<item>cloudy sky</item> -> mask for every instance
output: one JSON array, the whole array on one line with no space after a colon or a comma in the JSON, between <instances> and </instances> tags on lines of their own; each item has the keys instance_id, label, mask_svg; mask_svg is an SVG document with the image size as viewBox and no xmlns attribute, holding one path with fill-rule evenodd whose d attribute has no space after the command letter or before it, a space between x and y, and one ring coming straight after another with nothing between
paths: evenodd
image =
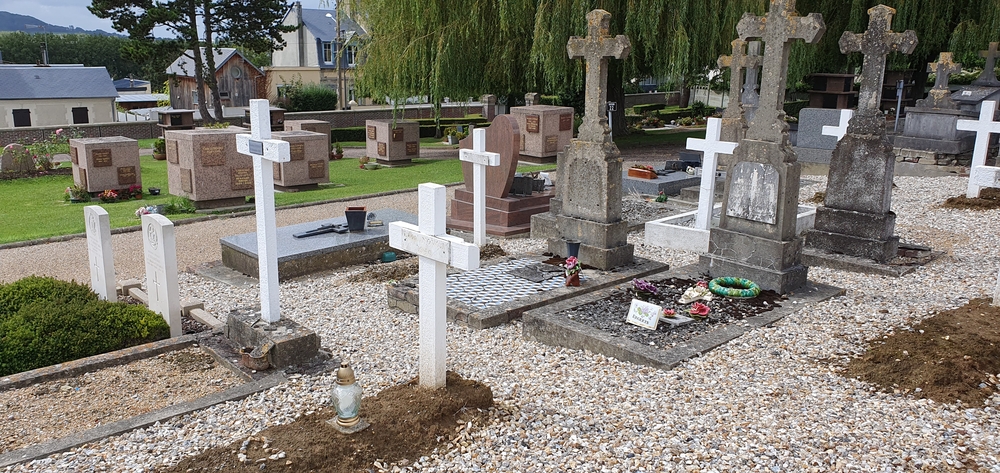
<instances>
[{"instance_id":1,"label":"cloudy sky","mask_svg":"<svg viewBox=\"0 0 1000 473\"><path fill-rule=\"evenodd\" d=\"M109 32L113 31L110 20L103 20L93 15L86 7L91 4L90 0L1 0L0 5L0 10L18 14L32 16L52 25L81 27L88 30L101 29Z\"/></svg>"}]
</instances>

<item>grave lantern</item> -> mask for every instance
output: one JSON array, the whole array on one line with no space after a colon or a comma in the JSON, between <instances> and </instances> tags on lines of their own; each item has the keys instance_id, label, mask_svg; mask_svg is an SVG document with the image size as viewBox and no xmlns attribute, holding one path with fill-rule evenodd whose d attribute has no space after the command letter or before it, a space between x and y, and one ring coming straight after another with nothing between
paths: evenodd
<instances>
[{"instance_id":1,"label":"grave lantern","mask_svg":"<svg viewBox=\"0 0 1000 473\"><path fill-rule=\"evenodd\" d=\"M331 400L337 412L336 427L353 431L363 429L366 424L361 422L359 414L363 389L356 381L355 374L347 362L343 362L337 372L337 381L333 391Z\"/></svg>"}]
</instances>

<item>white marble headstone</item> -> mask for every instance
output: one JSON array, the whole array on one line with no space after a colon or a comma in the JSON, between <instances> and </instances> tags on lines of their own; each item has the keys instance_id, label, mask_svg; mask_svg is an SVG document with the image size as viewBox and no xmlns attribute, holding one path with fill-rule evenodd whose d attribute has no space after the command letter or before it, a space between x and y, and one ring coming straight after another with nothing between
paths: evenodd
<instances>
[{"instance_id":1,"label":"white marble headstone","mask_svg":"<svg viewBox=\"0 0 1000 473\"><path fill-rule=\"evenodd\" d=\"M84 208L84 212L88 249L89 266L91 275L91 286L93 291L99 295L101 299L115 301L117 300L115 271L111 239L110 218L108 212L100 206L92 205Z\"/></svg>"},{"instance_id":2,"label":"white marble headstone","mask_svg":"<svg viewBox=\"0 0 1000 473\"><path fill-rule=\"evenodd\" d=\"M177 337L182 334L176 250L175 230L172 222L164 216L156 214L146 214L141 217L145 260L146 284L149 308L164 317L170 327L170 337Z\"/></svg>"}]
</instances>

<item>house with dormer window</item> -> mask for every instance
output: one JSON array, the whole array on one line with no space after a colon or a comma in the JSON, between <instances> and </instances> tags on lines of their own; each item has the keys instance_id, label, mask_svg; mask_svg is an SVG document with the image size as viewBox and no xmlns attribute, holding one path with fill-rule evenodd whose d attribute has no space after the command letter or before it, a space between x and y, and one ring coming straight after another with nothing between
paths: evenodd
<instances>
[{"instance_id":1,"label":"house with dormer window","mask_svg":"<svg viewBox=\"0 0 1000 473\"><path fill-rule=\"evenodd\" d=\"M355 95L355 72L359 58L358 53L361 44L368 35L366 30L354 20L346 5L341 10L313 9L302 8L301 2L294 2L283 20L283 24L299 26L298 30L281 35L287 46L272 53L272 66L265 69L269 85L269 98L282 98L286 88L295 82L321 84L338 91L339 109L345 109L352 100L359 103L363 100Z\"/></svg>"}]
</instances>

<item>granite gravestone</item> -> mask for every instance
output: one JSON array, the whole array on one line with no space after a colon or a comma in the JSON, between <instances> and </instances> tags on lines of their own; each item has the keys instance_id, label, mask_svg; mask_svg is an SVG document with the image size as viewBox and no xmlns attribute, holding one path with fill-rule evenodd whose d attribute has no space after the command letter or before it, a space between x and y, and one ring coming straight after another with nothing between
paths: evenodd
<instances>
[{"instance_id":1,"label":"granite gravestone","mask_svg":"<svg viewBox=\"0 0 1000 473\"><path fill-rule=\"evenodd\" d=\"M756 69L760 64L760 56L746 54L744 50L747 48L748 42L737 39L731 42L733 53L729 56L720 56L717 62L719 68L730 68L730 81L729 102L722 116L722 133L721 140L734 143L743 138L747 125L746 113L742 104L745 94L743 84L743 71L752 71L756 74ZM759 42L754 42L759 49Z\"/></svg>"},{"instance_id":2,"label":"granite gravestone","mask_svg":"<svg viewBox=\"0 0 1000 473\"><path fill-rule=\"evenodd\" d=\"M736 27L741 39L761 38L766 46L763 57L760 104L744 138L739 142L726 175L726 182L720 226L711 230L709 253L700 256L701 263L712 277L734 276L752 279L763 289L786 293L806 284L807 270L800 262L802 241L796 234L797 203L800 179L800 166L791 147L783 110L788 56L792 40L801 39L809 43L816 43L826 30L821 15L814 13L802 18L794 11L795 0L772 0L766 18L746 13Z\"/></svg>"},{"instance_id":3,"label":"granite gravestone","mask_svg":"<svg viewBox=\"0 0 1000 473\"><path fill-rule=\"evenodd\" d=\"M936 74L935 86L928 92L927 97L916 102L915 106L908 107L902 134L894 139L893 143L896 159L923 164L950 164L956 161L957 157L973 150L975 137L973 133L957 130L957 121L961 119L975 119L976 111L962 110L953 99L948 84L949 74L961 71L961 64L955 63L950 52L941 52L937 61L928 65L927 71Z\"/></svg>"},{"instance_id":4,"label":"granite gravestone","mask_svg":"<svg viewBox=\"0 0 1000 473\"><path fill-rule=\"evenodd\" d=\"M5 146L0 152L0 171L21 172L30 172L35 171L35 165L33 160L23 145L16 143L12 143Z\"/></svg>"},{"instance_id":5,"label":"granite gravestone","mask_svg":"<svg viewBox=\"0 0 1000 473\"><path fill-rule=\"evenodd\" d=\"M156 214L141 215L148 302L149 309L161 315L168 322L171 337L178 337L182 335L181 316L174 224L164 216Z\"/></svg>"},{"instance_id":6,"label":"granite gravestone","mask_svg":"<svg viewBox=\"0 0 1000 473\"><path fill-rule=\"evenodd\" d=\"M254 184L253 163L249 156L242 155L236 151L236 135L245 130L241 128L233 127L225 129L171 130L165 132L165 142L169 192L174 195L189 198L196 208L203 209L245 205L247 196L253 195Z\"/></svg>"},{"instance_id":7,"label":"granite gravestone","mask_svg":"<svg viewBox=\"0 0 1000 473\"><path fill-rule=\"evenodd\" d=\"M1000 53L997 42L991 42L986 50L980 51L980 56L985 57L985 67L978 77L969 85L962 87L952 94L952 98L958 105L960 110L968 112L978 112L985 101L1000 101L1000 83L995 74L996 59Z\"/></svg>"},{"instance_id":8,"label":"granite gravestone","mask_svg":"<svg viewBox=\"0 0 1000 473\"><path fill-rule=\"evenodd\" d=\"M419 125L416 121L404 120L376 119L378 120L366 120L366 155L376 160L378 164L389 165L402 165L409 164L413 158L419 158Z\"/></svg>"},{"instance_id":9,"label":"granite gravestone","mask_svg":"<svg viewBox=\"0 0 1000 473\"><path fill-rule=\"evenodd\" d=\"M885 120L880 110L886 55L892 52L911 53L917 44L916 34L911 30L901 33L891 32L891 23L895 10L884 5L879 5L868 10L870 17L868 28L863 34L845 32L839 42L842 53L862 52L864 57L857 113L850 120L846 136L838 143L832 155L824 206L818 208L814 229L806 234L807 247L818 250L873 260L878 263L885 263L896 256L899 238L893 235L895 215L890 209L893 171L895 158L885 132Z\"/></svg>"},{"instance_id":10,"label":"granite gravestone","mask_svg":"<svg viewBox=\"0 0 1000 473\"><path fill-rule=\"evenodd\" d=\"M83 188L92 193L113 190L127 189L133 185L142 186L138 144L137 140L120 136L116 137L88 138L69 139L74 180L74 184Z\"/></svg>"},{"instance_id":11,"label":"granite gravestone","mask_svg":"<svg viewBox=\"0 0 1000 473\"><path fill-rule=\"evenodd\" d=\"M111 242L110 215L102 206L92 205L84 208L89 263L91 274L91 288L103 300L117 301L116 282L113 253Z\"/></svg>"},{"instance_id":12,"label":"granite gravestone","mask_svg":"<svg viewBox=\"0 0 1000 473\"><path fill-rule=\"evenodd\" d=\"M323 120L284 120L284 131L307 131L322 134L326 136L328 144L331 137L331 123Z\"/></svg>"},{"instance_id":13,"label":"granite gravestone","mask_svg":"<svg viewBox=\"0 0 1000 473\"><path fill-rule=\"evenodd\" d=\"M566 147L572 138L574 108L548 105L531 105L522 107L514 107L510 109L510 113L517 121L518 127L522 134L520 142L520 154L525 156L527 160L538 162L551 162L558 152Z\"/></svg>"},{"instance_id":14,"label":"granite gravestone","mask_svg":"<svg viewBox=\"0 0 1000 473\"><path fill-rule=\"evenodd\" d=\"M295 131L273 132L272 138L289 142L290 158L289 162L276 162L272 163L274 187L279 190L287 192L292 192L319 188L320 184L329 182L329 135L310 131L299 130Z\"/></svg>"},{"instance_id":15,"label":"granite gravestone","mask_svg":"<svg viewBox=\"0 0 1000 473\"><path fill-rule=\"evenodd\" d=\"M585 113L577 138L557 157L557 197L551 199L551 212L532 216L531 231L533 238L547 238L549 252L560 255L567 255L566 240L580 240L579 257L582 263L601 269L608 269L633 262L633 246L627 242L628 223L621 218L622 202L622 165L618 148L611 139L607 118L607 70L609 57L624 58L629 54L631 45L627 36L610 37L609 32L611 14L603 10L594 10L587 14L588 34L587 38L571 37L567 47L570 58L585 58L587 64Z\"/></svg>"}]
</instances>

